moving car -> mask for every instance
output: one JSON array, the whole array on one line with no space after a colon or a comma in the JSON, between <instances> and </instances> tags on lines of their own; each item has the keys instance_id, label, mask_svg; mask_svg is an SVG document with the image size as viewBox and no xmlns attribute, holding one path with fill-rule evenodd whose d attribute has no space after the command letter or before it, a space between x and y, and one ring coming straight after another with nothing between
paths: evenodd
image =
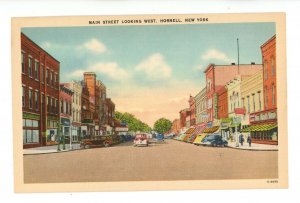
<instances>
[{"instance_id":1,"label":"moving car","mask_svg":"<svg viewBox=\"0 0 300 203\"><path fill-rule=\"evenodd\" d=\"M204 138L200 144L203 145L217 147L217 146L226 147L228 144L228 142L222 139L221 135L216 133L212 134L209 134Z\"/></svg>"},{"instance_id":2,"label":"moving car","mask_svg":"<svg viewBox=\"0 0 300 203\"><path fill-rule=\"evenodd\" d=\"M149 142L146 134L136 134L135 139L133 141L133 146L148 146Z\"/></svg>"}]
</instances>

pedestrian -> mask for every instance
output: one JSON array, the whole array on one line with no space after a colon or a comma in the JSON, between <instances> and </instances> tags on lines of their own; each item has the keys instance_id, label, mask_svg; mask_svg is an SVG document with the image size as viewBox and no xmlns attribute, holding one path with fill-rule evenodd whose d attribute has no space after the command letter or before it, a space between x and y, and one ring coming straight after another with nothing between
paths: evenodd
<instances>
[{"instance_id":1,"label":"pedestrian","mask_svg":"<svg viewBox=\"0 0 300 203\"><path fill-rule=\"evenodd\" d=\"M242 147L243 145L244 139L242 134L241 133L239 137L239 141L241 145Z\"/></svg>"},{"instance_id":2,"label":"pedestrian","mask_svg":"<svg viewBox=\"0 0 300 203\"><path fill-rule=\"evenodd\" d=\"M249 143L249 147L251 147L251 143L252 139L251 141L251 135L248 135L247 142Z\"/></svg>"}]
</instances>

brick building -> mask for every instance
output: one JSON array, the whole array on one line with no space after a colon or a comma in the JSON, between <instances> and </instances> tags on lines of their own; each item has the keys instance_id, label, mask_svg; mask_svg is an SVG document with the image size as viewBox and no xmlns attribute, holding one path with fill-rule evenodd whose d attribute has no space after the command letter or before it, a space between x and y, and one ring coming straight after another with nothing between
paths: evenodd
<instances>
[{"instance_id":1,"label":"brick building","mask_svg":"<svg viewBox=\"0 0 300 203\"><path fill-rule=\"evenodd\" d=\"M93 116L90 107L90 99L89 92L87 86L83 81L82 83L81 104L81 134L83 138L91 137L92 133L92 129L94 125L93 120Z\"/></svg>"},{"instance_id":2,"label":"brick building","mask_svg":"<svg viewBox=\"0 0 300 203\"><path fill-rule=\"evenodd\" d=\"M33 147L44 146L48 144L52 144L56 139L59 119L59 82L60 62L48 53L25 35L26 34L21 33L21 47L22 89L22 102L23 124L23 148L28 148ZM46 139L49 138L51 133L53 139Z\"/></svg>"},{"instance_id":3,"label":"brick building","mask_svg":"<svg viewBox=\"0 0 300 203\"><path fill-rule=\"evenodd\" d=\"M187 120L187 116L188 118L190 114L189 112L189 108L185 108L187 109L184 109L179 112L180 116L180 128L183 129L187 127L187 122L186 122Z\"/></svg>"},{"instance_id":4,"label":"brick building","mask_svg":"<svg viewBox=\"0 0 300 203\"><path fill-rule=\"evenodd\" d=\"M209 64L205 71L204 72L206 75L206 87L207 107L208 121L211 122L218 118L217 93L228 81L233 80L235 76L242 75L251 75L253 74L262 68L262 64L255 64L253 63L249 64L245 64L235 65L234 63L230 65L221 65Z\"/></svg>"},{"instance_id":5,"label":"brick building","mask_svg":"<svg viewBox=\"0 0 300 203\"><path fill-rule=\"evenodd\" d=\"M227 90L224 85L222 88L221 88L216 92L218 96L218 100L217 105L218 105L217 109L218 111L218 115L217 113L218 117L216 118L220 119L224 118L228 118L228 97Z\"/></svg>"},{"instance_id":6,"label":"brick building","mask_svg":"<svg viewBox=\"0 0 300 203\"><path fill-rule=\"evenodd\" d=\"M180 129L180 119L176 118L178 119L174 119L172 123L172 125L171 132L177 134L179 133Z\"/></svg>"},{"instance_id":7,"label":"brick building","mask_svg":"<svg viewBox=\"0 0 300 203\"><path fill-rule=\"evenodd\" d=\"M106 119L105 117L106 123L106 131L109 135L110 134L114 131L114 122L115 106L114 102L110 99L112 98L106 98L105 103L105 115Z\"/></svg>"}]
</instances>

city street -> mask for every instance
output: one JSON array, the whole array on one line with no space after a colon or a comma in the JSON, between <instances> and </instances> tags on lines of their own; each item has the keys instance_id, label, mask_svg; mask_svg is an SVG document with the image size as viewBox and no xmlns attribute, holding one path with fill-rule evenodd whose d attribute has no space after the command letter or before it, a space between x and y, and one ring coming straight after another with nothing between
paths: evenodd
<instances>
[{"instance_id":1,"label":"city street","mask_svg":"<svg viewBox=\"0 0 300 203\"><path fill-rule=\"evenodd\" d=\"M77 150L68 152L33 155L24 155L24 183L47 183L70 182L91 182L114 181L148 181L171 180L198 180L221 179L261 179L265 178L270 179L277 178L278 168L277 164L278 156L278 151L256 151L240 150L229 148L217 148L198 146L173 140L166 140L165 143L153 143L146 147L133 147L131 142L117 145L107 148L95 148L83 150Z\"/></svg>"}]
</instances>

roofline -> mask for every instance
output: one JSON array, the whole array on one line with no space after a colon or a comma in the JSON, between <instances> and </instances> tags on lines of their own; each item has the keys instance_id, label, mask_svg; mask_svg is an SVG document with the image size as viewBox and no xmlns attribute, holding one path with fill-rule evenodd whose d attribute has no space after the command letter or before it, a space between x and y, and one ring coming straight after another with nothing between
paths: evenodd
<instances>
[{"instance_id":1,"label":"roofline","mask_svg":"<svg viewBox=\"0 0 300 203\"><path fill-rule=\"evenodd\" d=\"M260 46L261 49L265 46L271 41L274 39L276 39L276 34L274 35L270 38L263 44Z\"/></svg>"},{"instance_id":2,"label":"roofline","mask_svg":"<svg viewBox=\"0 0 300 203\"><path fill-rule=\"evenodd\" d=\"M40 49L42 50L53 59L60 64L60 61L59 61L55 58L49 53L44 49L41 47L26 35L22 32L21 31L21 35L23 35L25 37L36 46Z\"/></svg>"}]
</instances>

